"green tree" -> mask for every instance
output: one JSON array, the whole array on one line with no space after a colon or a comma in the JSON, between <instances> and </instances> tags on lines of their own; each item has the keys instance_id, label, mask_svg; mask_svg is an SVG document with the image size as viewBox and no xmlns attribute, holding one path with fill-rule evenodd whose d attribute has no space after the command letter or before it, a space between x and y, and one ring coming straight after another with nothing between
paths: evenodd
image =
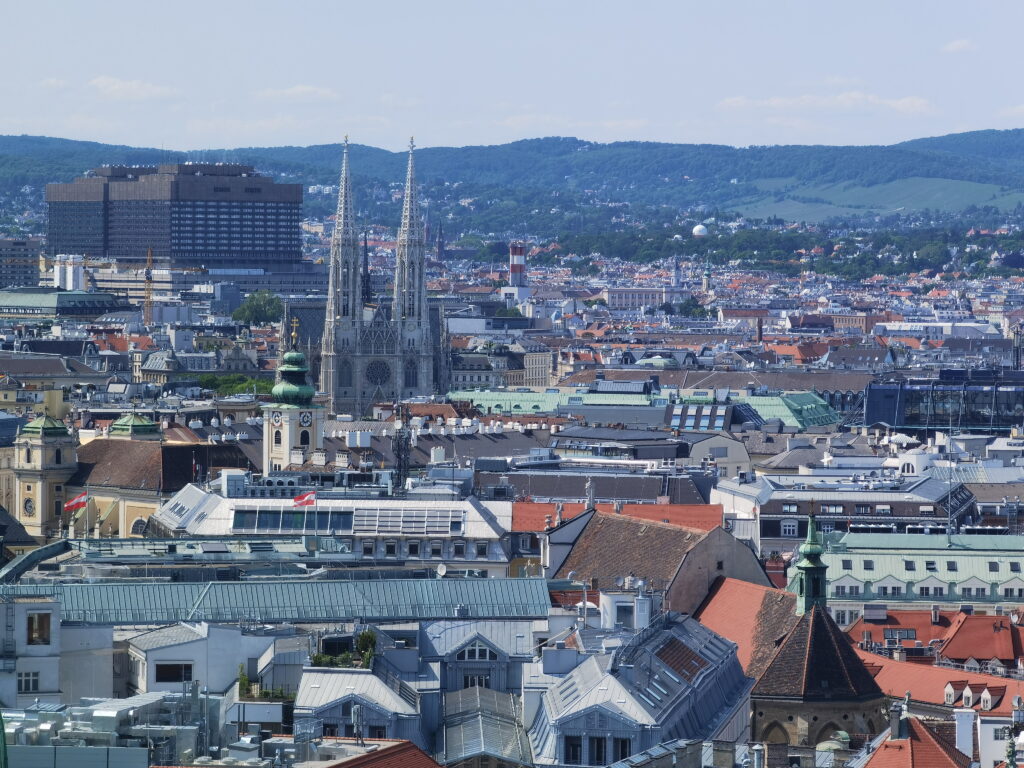
<instances>
[{"instance_id":1,"label":"green tree","mask_svg":"<svg viewBox=\"0 0 1024 768\"><path fill-rule=\"evenodd\" d=\"M262 289L249 295L232 315L233 320L250 325L263 325L280 321L283 313L283 306L280 298L268 290Z\"/></svg>"}]
</instances>

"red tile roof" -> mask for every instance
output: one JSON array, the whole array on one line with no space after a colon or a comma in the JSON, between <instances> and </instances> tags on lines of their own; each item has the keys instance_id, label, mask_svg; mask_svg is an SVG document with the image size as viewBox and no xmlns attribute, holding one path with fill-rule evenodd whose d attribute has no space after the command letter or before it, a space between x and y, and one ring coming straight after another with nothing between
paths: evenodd
<instances>
[{"instance_id":1,"label":"red tile roof","mask_svg":"<svg viewBox=\"0 0 1024 768\"><path fill-rule=\"evenodd\" d=\"M721 504L623 504L621 514L627 517L665 523L705 531L713 530L722 524L723 509ZM540 532L545 530L546 519L549 515L554 524L556 517L556 505L552 503L528 502L514 502L512 514L512 532ZM563 521L575 517L584 511L585 503L564 503L563 508ZM599 512L614 513L614 505L607 503L597 503L597 508Z\"/></svg>"},{"instance_id":2,"label":"red tile roof","mask_svg":"<svg viewBox=\"0 0 1024 768\"><path fill-rule=\"evenodd\" d=\"M780 645L797 621L795 610L796 596L792 593L731 578L721 578L716 581L704 602L694 614L699 621L710 629L737 644L738 659L747 675L757 679L768 665Z\"/></svg>"},{"instance_id":3,"label":"red tile roof","mask_svg":"<svg viewBox=\"0 0 1024 768\"><path fill-rule=\"evenodd\" d=\"M881 744L865 764L863 768L968 768L971 764L971 759L943 740L925 723L913 716L905 720L907 738L894 739L890 738Z\"/></svg>"},{"instance_id":4,"label":"red tile roof","mask_svg":"<svg viewBox=\"0 0 1024 768\"><path fill-rule=\"evenodd\" d=\"M947 684L953 683L958 695L953 706L962 707L962 700L959 695L967 684L975 694L974 709L980 709L980 694L988 686L991 690L1003 688L1004 694L989 712L994 714L1010 716L1013 697L1024 694L1024 681L955 669L951 669L897 661L856 648L856 652L875 674L875 680L886 695L901 699L909 690L912 700L946 707L945 691Z\"/></svg>"},{"instance_id":5,"label":"red tile roof","mask_svg":"<svg viewBox=\"0 0 1024 768\"><path fill-rule=\"evenodd\" d=\"M1007 664L1013 664L1016 658L1022 655L1021 629L1007 617L996 616L959 614L954 620L945 637L945 641L941 648L941 655L948 659L963 662L970 658L978 660L988 660L997 658Z\"/></svg>"},{"instance_id":6,"label":"red tile roof","mask_svg":"<svg viewBox=\"0 0 1024 768\"><path fill-rule=\"evenodd\" d=\"M914 630L916 637L912 639L903 639L902 644L906 647L914 647L918 641L927 646L931 640L944 638L957 617L963 615L957 611L940 611L938 624L932 624L930 610L888 610L886 619L881 621L866 621L862 616L845 631L853 642L862 642L864 632L869 632L871 640L880 644L885 642L884 629L893 628Z\"/></svg>"}]
</instances>

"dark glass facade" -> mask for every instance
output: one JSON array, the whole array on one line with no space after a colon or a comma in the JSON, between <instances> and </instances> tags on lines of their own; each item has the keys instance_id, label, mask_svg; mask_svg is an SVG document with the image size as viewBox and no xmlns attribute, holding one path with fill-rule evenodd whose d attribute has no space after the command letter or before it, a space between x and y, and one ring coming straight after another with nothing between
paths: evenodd
<instances>
[{"instance_id":1,"label":"dark glass facade","mask_svg":"<svg viewBox=\"0 0 1024 768\"><path fill-rule=\"evenodd\" d=\"M937 379L911 379L895 381L873 382L865 390L865 421L868 425L883 423L899 428L926 430L950 430L1004 432L1024 424L1024 372L979 370L944 370Z\"/></svg>"},{"instance_id":2,"label":"dark glass facade","mask_svg":"<svg viewBox=\"0 0 1024 768\"><path fill-rule=\"evenodd\" d=\"M301 259L301 184L277 184L248 166L211 164L176 164L141 168L105 167L69 184L47 185L49 209L49 252L81 254L115 260L122 264L140 265L146 262L148 248L152 248L156 266L221 268L260 267L274 271L286 271Z\"/></svg>"}]
</instances>

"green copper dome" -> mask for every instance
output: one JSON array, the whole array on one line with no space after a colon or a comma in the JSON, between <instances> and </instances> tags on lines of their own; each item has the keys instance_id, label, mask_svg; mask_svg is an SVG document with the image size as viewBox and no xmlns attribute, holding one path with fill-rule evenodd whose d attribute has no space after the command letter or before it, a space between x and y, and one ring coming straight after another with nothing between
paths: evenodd
<instances>
[{"instance_id":1,"label":"green copper dome","mask_svg":"<svg viewBox=\"0 0 1024 768\"><path fill-rule=\"evenodd\" d=\"M112 436L133 436L154 435L159 433L159 427L156 423L144 416L135 412L131 412L123 415L119 418L110 426L109 433Z\"/></svg>"},{"instance_id":2,"label":"green copper dome","mask_svg":"<svg viewBox=\"0 0 1024 768\"><path fill-rule=\"evenodd\" d=\"M273 388L271 393L275 402L291 405L302 406L308 406L312 401L316 391L305 381L308 370L306 359L303 353L293 348L283 356L281 365L279 367L280 379Z\"/></svg>"},{"instance_id":3,"label":"green copper dome","mask_svg":"<svg viewBox=\"0 0 1024 768\"><path fill-rule=\"evenodd\" d=\"M68 436L68 430L66 425L59 421L48 415L44 415L38 417L27 424L21 429L21 434L26 435L55 436Z\"/></svg>"}]
</instances>

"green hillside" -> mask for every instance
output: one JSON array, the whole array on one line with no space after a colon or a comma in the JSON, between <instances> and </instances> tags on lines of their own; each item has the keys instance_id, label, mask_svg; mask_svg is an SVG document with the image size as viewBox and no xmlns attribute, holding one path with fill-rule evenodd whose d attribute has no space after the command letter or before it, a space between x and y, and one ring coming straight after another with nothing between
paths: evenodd
<instances>
[{"instance_id":1,"label":"green hillside","mask_svg":"<svg viewBox=\"0 0 1024 768\"><path fill-rule=\"evenodd\" d=\"M417 173L426 197L433 200L432 214L445 217L461 230L554 232L591 227L613 228L625 209L632 218L654 224L672 220L680 210L698 206L740 211L749 215L818 220L834 216L880 214L927 209L957 212L969 206L993 206L1010 210L1024 201L1024 130L976 132L916 140L892 146L800 146L738 147L634 142L599 144L572 138L530 139L503 145L421 149L417 154ZM341 145L235 148L186 153L30 136L0 136L0 196L14 194L26 185L39 190L48 182L69 180L101 164L146 164L192 160L248 163L275 177L306 184L336 182ZM357 197L367 219L389 221L395 215L387 188L403 179L406 155L355 144L351 150ZM318 215L330 209L330 200L308 200L310 212Z\"/></svg>"}]
</instances>

